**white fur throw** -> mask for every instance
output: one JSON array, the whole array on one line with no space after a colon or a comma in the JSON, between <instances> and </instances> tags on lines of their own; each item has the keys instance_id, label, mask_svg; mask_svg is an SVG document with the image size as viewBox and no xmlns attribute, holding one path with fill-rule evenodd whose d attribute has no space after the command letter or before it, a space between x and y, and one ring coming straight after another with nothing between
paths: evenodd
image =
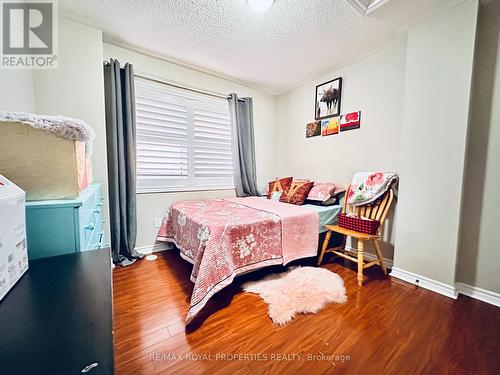
<instances>
[{"instance_id":1,"label":"white fur throw","mask_svg":"<svg viewBox=\"0 0 500 375\"><path fill-rule=\"evenodd\" d=\"M94 129L82 120L61 116L53 116L33 114L18 112L0 112L0 122L20 122L36 129L40 129L46 131L63 138L86 143L86 152L87 156L90 156L92 152L93 141L95 137L95 133Z\"/></svg>"},{"instance_id":2,"label":"white fur throw","mask_svg":"<svg viewBox=\"0 0 500 375\"><path fill-rule=\"evenodd\" d=\"M346 292L342 278L338 275L324 268L316 267L293 267L289 271L270 275L260 280L245 282L242 287L244 291L257 294L269 305L268 314L274 323L278 325L284 325L288 323L299 313L305 314L310 313L318 313L327 303L343 303L347 301Z\"/></svg>"}]
</instances>

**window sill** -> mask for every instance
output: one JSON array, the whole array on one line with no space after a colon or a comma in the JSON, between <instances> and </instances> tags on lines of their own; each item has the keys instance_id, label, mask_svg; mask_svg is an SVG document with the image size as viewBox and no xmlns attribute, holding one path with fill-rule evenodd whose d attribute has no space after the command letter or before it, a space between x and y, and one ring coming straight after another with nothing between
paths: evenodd
<instances>
[{"instance_id":1,"label":"window sill","mask_svg":"<svg viewBox=\"0 0 500 375\"><path fill-rule=\"evenodd\" d=\"M234 186L214 187L205 186L203 187L187 187L181 188L183 187L165 188L156 188L136 190L136 195L149 194L166 194L181 193L198 192L230 190L235 190Z\"/></svg>"}]
</instances>

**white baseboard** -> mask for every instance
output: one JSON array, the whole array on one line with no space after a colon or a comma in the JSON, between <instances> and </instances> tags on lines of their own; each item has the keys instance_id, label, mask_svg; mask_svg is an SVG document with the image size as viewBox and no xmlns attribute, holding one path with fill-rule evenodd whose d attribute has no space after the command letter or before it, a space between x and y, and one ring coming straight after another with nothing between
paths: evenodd
<instances>
[{"instance_id":1,"label":"white baseboard","mask_svg":"<svg viewBox=\"0 0 500 375\"><path fill-rule=\"evenodd\" d=\"M458 294L456 289L454 286L443 283L420 275L404 270L400 269L396 267L392 267L391 276L404 281L421 287L432 291L453 299L457 299Z\"/></svg>"},{"instance_id":2,"label":"white baseboard","mask_svg":"<svg viewBox=\"0 0 500 375\"><path fill-rule=\"evenodd\" d=\"M458 294L462 294L496 306L500 307L500 293L487 290L474 286L459 282L455 283L453 286L425 277L393 266L390 276L424 288L457 300Z\"/></svg>"},{"instance_id":3,"label":"white baseboard","mask_svg":"<svg viewBox=\"0 0 500 375\"><path fill-rule=\"evenodd\" d=\"M376 255L368 252L364 252L364 258L369 261L376 260L378 259ZM393 264L393 260L384 257L383 259L385 267L388 268L392 268ZM345 248L347 250L356 252L358 250L346 245Z\"/></svg>"},{"instance_id":4,"label":"white baseboard","mask_svg":"<svg viewBox=\"0 0 500 375\"><path fill-rule=\"evenodd\" d=\"M500 293L498 293L460 282L456 282L455 286L458 292L465 295L499 307L500 307Z\"/></svg>"},{"instance_id":5,"label":"white baseboard","mask_svg":"<svg viewBox=\"0 0 500 375\"><path fill-rule=\"evenodd\" d=\"M151 245L139 247L136 247L135 250L140 253L145 255L167 250L171 250L174 247L172 243L164 242L160 243L158 243Z\"/></svg>"}]
</instances>

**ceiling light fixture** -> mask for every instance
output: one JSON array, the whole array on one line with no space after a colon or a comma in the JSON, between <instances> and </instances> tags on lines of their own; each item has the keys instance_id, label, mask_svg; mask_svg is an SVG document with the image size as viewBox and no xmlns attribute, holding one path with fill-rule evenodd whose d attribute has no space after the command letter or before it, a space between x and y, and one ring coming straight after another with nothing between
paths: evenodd
<instances>
[{"instance_id":1,"label":"ceiling light fixture","mask_svg":"<svg viewBox=\"0 0 500 375\"><path fill-rule=\"evenodd\" d=\"M253 10L259 13L261 13L267 11L272 5L274 1L275 0L246 0L249 7Z\"/></svg>"}]
</instances>

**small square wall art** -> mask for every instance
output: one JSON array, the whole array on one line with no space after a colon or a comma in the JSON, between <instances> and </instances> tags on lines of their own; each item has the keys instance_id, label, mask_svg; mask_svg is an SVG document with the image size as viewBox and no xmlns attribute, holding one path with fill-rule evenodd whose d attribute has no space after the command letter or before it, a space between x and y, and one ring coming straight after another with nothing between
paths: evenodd
<instances>
[{"instance_id":1,"label":"small square wall art","mask_svg":"<svg viewBox=\"0 0 500 375\"><path fill-rule=\"evenodd\" d=\"M328 120L323 120L321 123L321 135L324 136L332 135L340 133L339 132L339 117L335 117Z\"/></svg>"},{"instance_id":2,"label":"small square wall art","mask_svg":"<svg viewBox=\"0 0 500 375\"><path fill-rule=\"evenodd\" d=\"M318 136L321 134L321 121L316 121L306 124L306 138L308 138Z\"/></svg>"},{"instance_id":3,"label":"small square wall art","mask_svg":"<svg viewBox=\"0 0 500 375\"><path fill-rule=\"evenodd\" d=\"M362 112L358 111L357 112L353 112L345 114L340 115L340 131L344 131L361 128L360 127L360 121L361 113Z\"/></svg>"}]
</instances>

